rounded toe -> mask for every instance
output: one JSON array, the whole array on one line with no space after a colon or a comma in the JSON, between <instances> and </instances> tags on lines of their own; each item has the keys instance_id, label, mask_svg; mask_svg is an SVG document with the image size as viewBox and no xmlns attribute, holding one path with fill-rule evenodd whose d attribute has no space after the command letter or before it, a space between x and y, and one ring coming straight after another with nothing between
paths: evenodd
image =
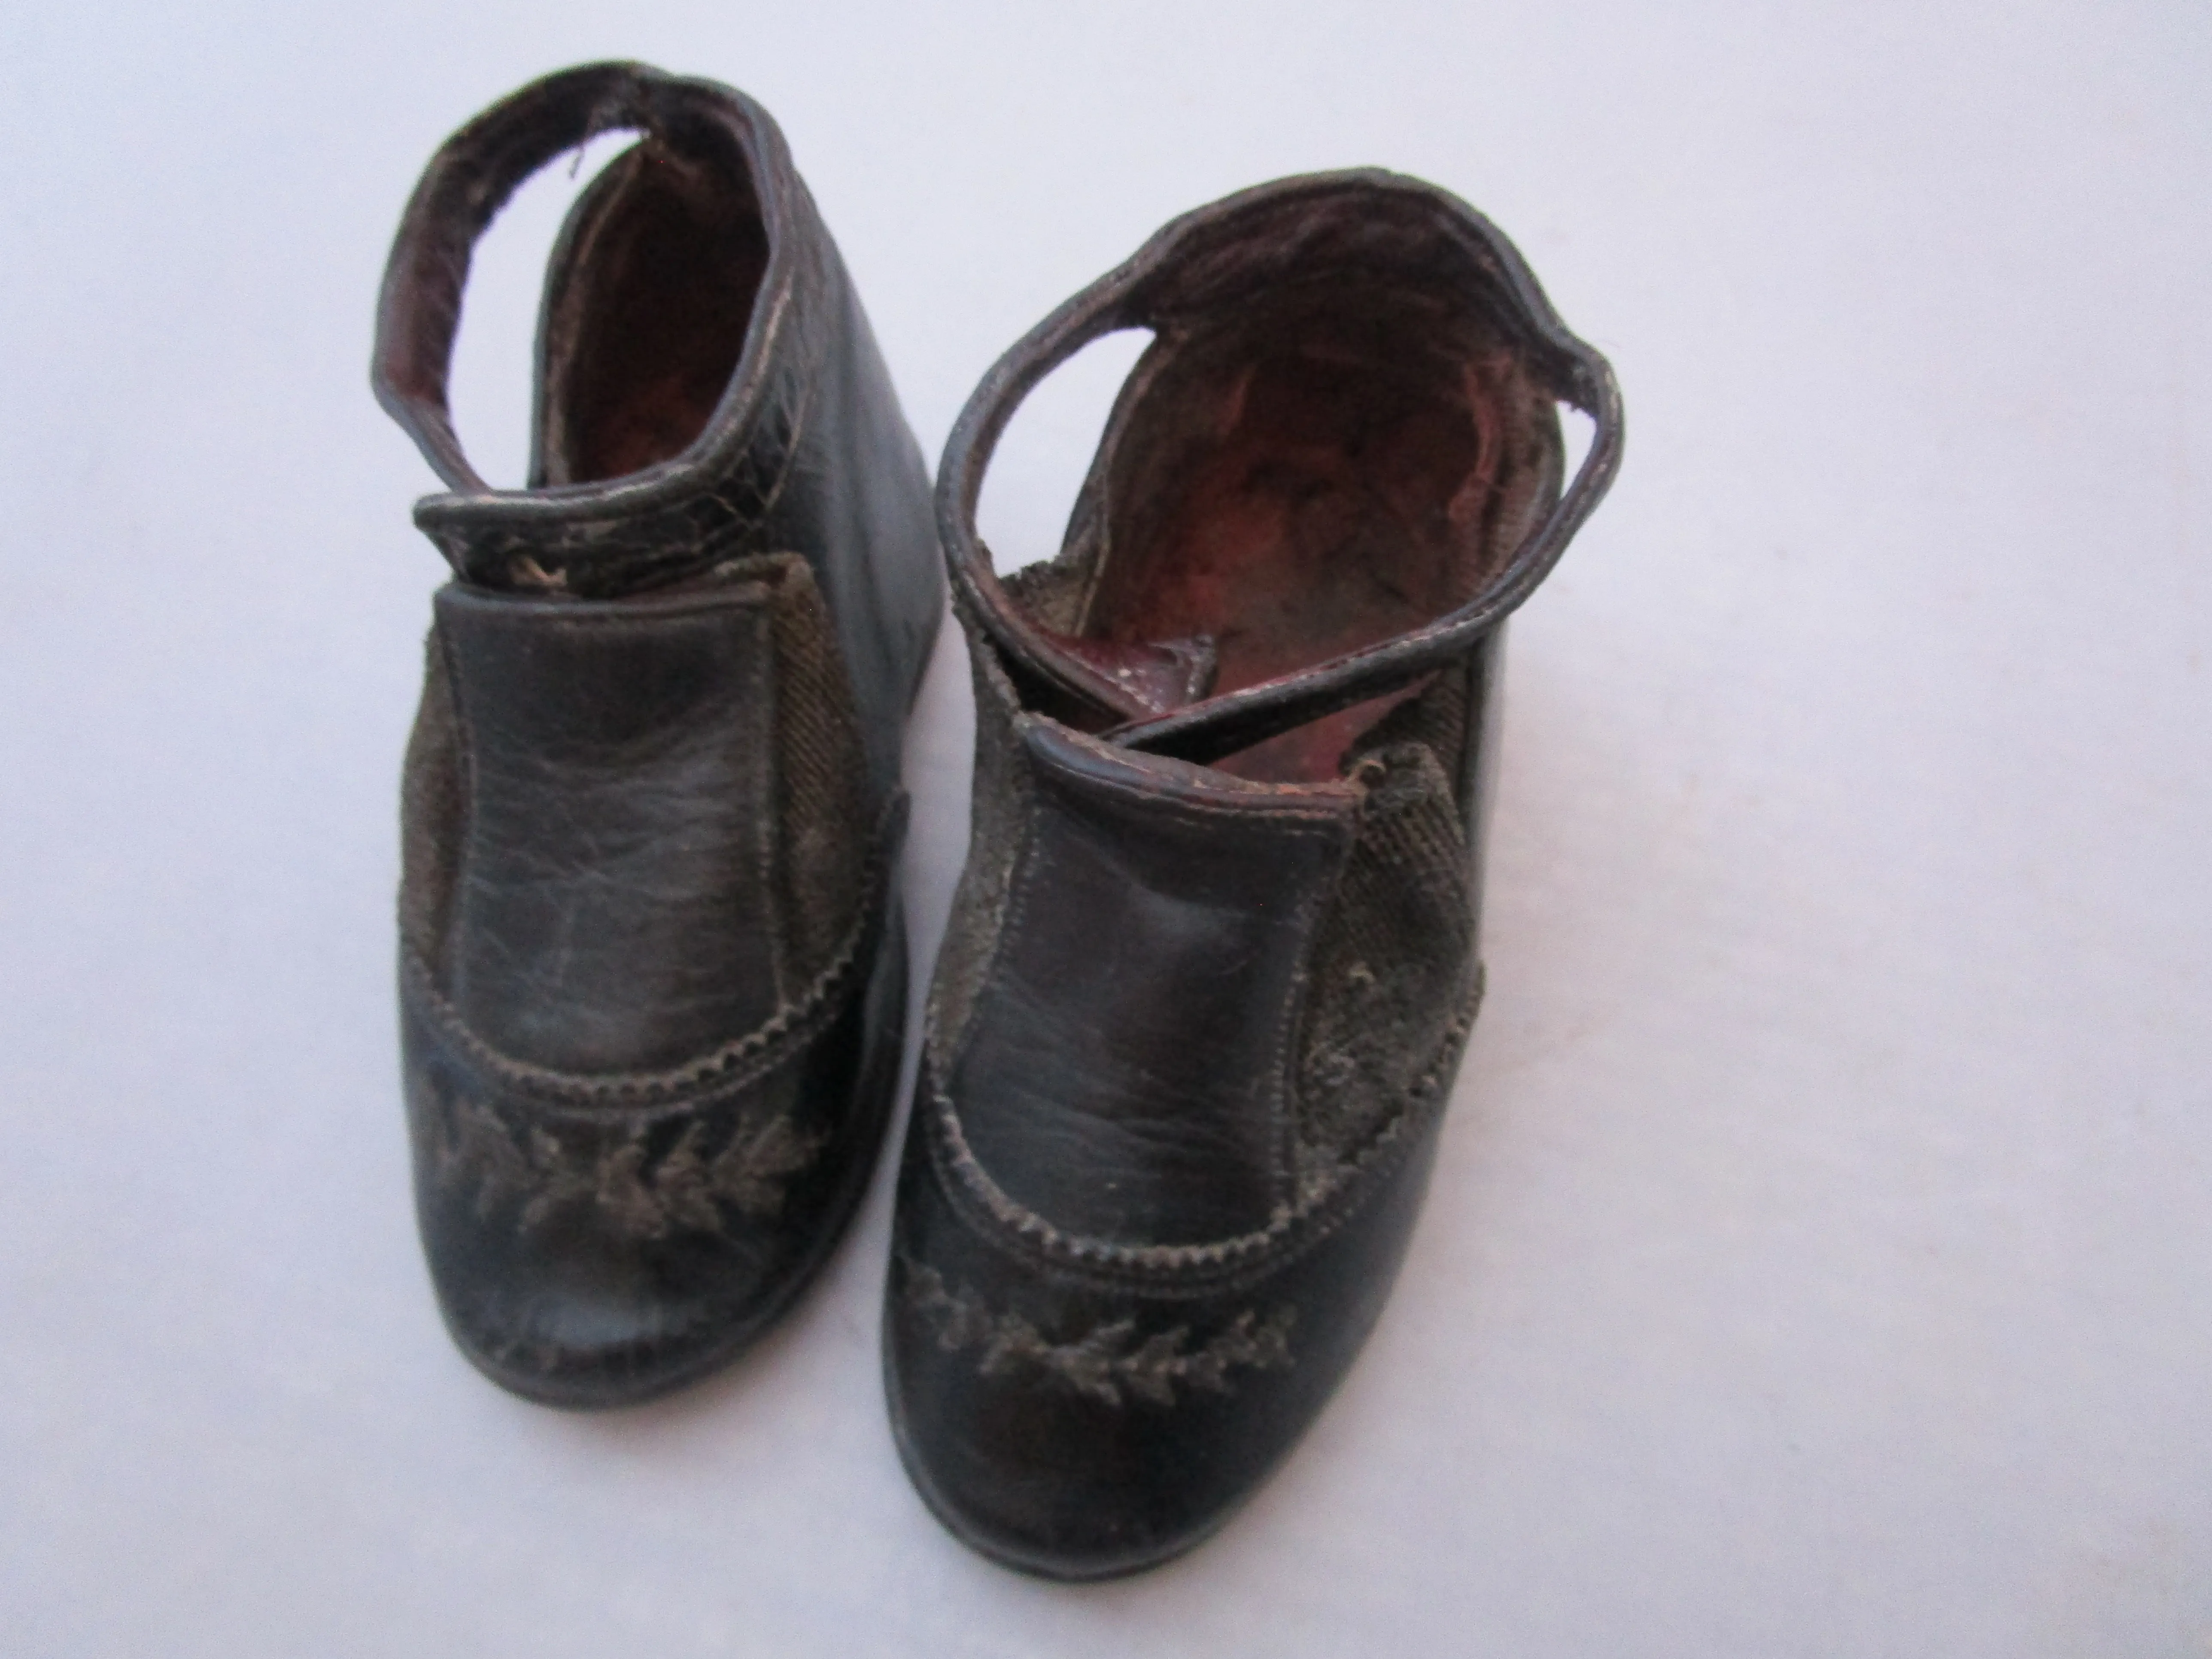
<instances>
[{"instance_id":1,"label":"rounded toe","mask_svg":"<svg viewBox=\"0 0 2212 1659\"><path fill-rule=\"evenodd\" d=\"M1200 1544L1229 1518L1261 1479L1261 1472L1235 1469L1193 1444L1188 1430L1146 1408L1071 1393L1048 1381L1035 1386L1006 1376L961 1384L940 1375L932 1357L894 1340L886 1346L887 1382L895 1437L908 1477L931 1512L963 1543L996 1562L1037 1576L1065 1581L1096 1581L1135 1573L1166 1562Z\"/></svg>"},{"instance_id":2,"label":"rounded toe","mask_svg":"<svg viewBox=\"0 0 2212 1659\"><path fill-rule=\"evenodd\" d=\"M483 1229L445 1229L428 1252L440 1307L452 1336L471 1364L510 1391L540 1403L587 1410L641 1402L683 1385L732 1358L758 1334L786 1296L769 1265L708 1239L676 1241L673 1249L629 1249L575 1227L563 1238L517 1240Z\"/></svg>"},{"instance_id":3,"label":"rounded toe","mask_svg":"<svg viewBox=\"0 0 2212 1659\"><path fill-rule=\"evenodd\" d=\"M896 1438L908 1475L931 1511L963 1543L1005 1565L1059 1580L1105 1579L1158 1566L1209 1539L1268 1480L1326 1406L1387 1299L1425 1182L1436 1127L1433 1117L1401 1143L1352 1205L1277 1249L1244 1258L1208 1250L1200 1263L1158 1265L1140 1255L1106 1263L1009 1231L956 1197L924 1121L909 1136L898 1195L883 1335L885 1384Z\"/></svg>"},{"instance_id":4,"label":"rounded toe","mask_svg":"<svg viewBox=\"0 0 2212 1659\"><path fill-rule=\"evenodd\" d=\"M737 1357L785 1310L835 1249L873 1170L895 1085L905 969L902 933L895 924L881 941L866 989L764 1065L670 1099L639 1104L548 1099L503 1084L419 1019L404 1025L418 1223L442 1315L457 1344L480 1370L512 1392L545 1404L589 1408L639 1403L696 1379Z\"/></svg>"}]
</instances>

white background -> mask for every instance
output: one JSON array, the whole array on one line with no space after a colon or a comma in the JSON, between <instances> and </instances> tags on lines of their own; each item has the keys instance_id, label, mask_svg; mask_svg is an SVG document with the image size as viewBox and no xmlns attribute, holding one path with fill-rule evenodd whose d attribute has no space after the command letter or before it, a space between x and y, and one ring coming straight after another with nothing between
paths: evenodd
<instances>
[{"instance_id":1,"label":"white background","mask_svg":"<svg viewBox=\"0 0 2212 1659\"><path fill-rule=\"evenodd\" d=\"M2212 14L2201 5L886 5L523 3L9 8L0 65L0 1650L10 1655L1314 1655L2061 1656L2212 1654ZM1516 625L1486 947L1493 988L1454 1104L1430 1206L1390 1310L1344 1391L1280 1476L1215 1543L1151 1577L1087 1590L1024 1581L967 1554L927 1519L894 1462L875 1370L888 1187L788 1324L732 1371L658 1407L586 1419L524 1406L478 1379L443 1337L413 1238L391 994L397 773L439 561L407 519L431 477L366 390L369 317L389 234L420 166L452 126L538 72L617 54L741 84L777 115L857 277L927 453L1004 346L1174 214L1270 176L1374 161L1455 189L1517 239L1568 322L1613 358L1630 411L1625 470L1611 498ZM519 481L536 266L572 183L558 173L494 233L464 330L460 427L496 481ZM985 521L1010 557L1048 553L1126 350L1106 347L1056 386L1007 448ZM946 629L908 745L917 945L933 949L964 835L970 718L957 632Z\"/></svg>"}]
</instances>

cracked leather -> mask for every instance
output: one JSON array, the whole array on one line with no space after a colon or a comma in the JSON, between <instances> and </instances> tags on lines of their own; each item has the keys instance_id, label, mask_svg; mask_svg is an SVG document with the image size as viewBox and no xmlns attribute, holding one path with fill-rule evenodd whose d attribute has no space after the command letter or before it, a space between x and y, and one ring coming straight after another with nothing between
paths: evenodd
<instances>
[{"instance_id":1,"label":"cracked leather","mask_svg":"<svg viewBox=\"0 0 2212 1659\"><path fill-rule=\"evenodd\" d=\"M1294 1198L1291 1024L1321 903L1352 843L1359 792L1347 786L1288 796L1181 765L1147 765L1052 724L1030 719L1020 723L1020 751L1036 802L992 973L946 1079L970 1151L982 1168L1000 1172L1006 1196L1072 1234L1135 1244L1194 1243L1262 1228ZM1170 1032L1205 1034L1201 1041L1162 1042Z\"/></svg>"},{"instance_id":2,"label":"cracked leather","mask_svg":"<svg viewBox=\"0 0 2212 1659\"><path fill-rule=\"evenodd\" d=\"M769 117L740 93L625 64L556 74L485 112L440 149L404 216L380 303L374 389L449 486L415 514L456 574L436 598L424 698L406 765L400 1007L418 1218L441 1310L462 1351L498 1382L547 1403L599 1407L650 1397L726 1361L769 1323L827 1255L864 1189L896 1090L907 963L896 869L905 813L896 775L901 731L943 604L924 468L844 268ZM586 216L620 216L636 178L661 159L750 187L767 248L736 368L696 437L664 460L611 478L548 485L549 389L565 368L555 311L594 292ZM552 256L538 363L540 439L531 489L491 489L463 456L446 408L445 380L472 244L517 185L563 151L608 129L635 130L645 142L582 195ZM796 827L787 814L797 742L845 807ZM793 897L806 872L827 869L834 938Z\"/></svg>"},{"instance_id":3,"label":"cracked leather","mask_svg":"<svg viewBox=\"0 0 2212 1659\"><path fill-rule=\"evenodd\" d=\"M669 1067L771 1018L781 1001L773 929L775 650L766 593L755 584L740 584L678 596L586 605L447 588L435 596L435 635L452 686L470 800L443 967L458 1016L491 1046L549 1067L592 1073Z\"/></svg>"},{"instance_id":4,"label":"cracked leather","mask_svg":"<svg viewBox=\"0 0 2212 1659\"><path fill-rule=\"evenodd\" d=\"M975 835L929 999L922 1062L898 1182L884 1337L886 1387L901 1455L928 1507L963 1541L1004 1564L1057 1578L1103 1578L1155 1565L1208 1537L1279 1464L1337 1387L1382 1309L1407 1248L1481 986L1473 925L1436 907L1477 908L1506 615L1532 590L1607 484L1620 451L1619 399L1605 361L1565 331L1504 236L1455 199L1416 180L1364 172L1280 181L1188 215L1036 327L983 380L956 426L939 474L939 525L978 687ZM1054 574L1000 581L975 532L975 508L992 448L1026 391L1094 337L1120 327L1175 328L1322 270L1401 258L1416 242L1444 260L1533 379L1595 424L1583 469L1486 567L1477 590L1426 626L1279 678L1220 695L1136 696L1117 656L1072 645L1029 604L1082 585L1131 392L1115 411ZM1437 965L1396 981L1433 1005L1399 1011L1410 1047L1385 1066L1302 1063L1324 1004L1322 941L1352 902L1352 865L1388 832L1389 777L1441 775L1455 872L1376 910L1427 939ZM1250 781L1202 763L1407 686L1412 700L1349 751L1341 776L1287 785ZM1390 1096L1316 1115L1315 1091L1392 1077ZM1429 732L1413 773L1392 772L1401 732ZM1316 1139L1322 1121L1357 1126L1340 1140Z\"/></svg>"}]
</instances>

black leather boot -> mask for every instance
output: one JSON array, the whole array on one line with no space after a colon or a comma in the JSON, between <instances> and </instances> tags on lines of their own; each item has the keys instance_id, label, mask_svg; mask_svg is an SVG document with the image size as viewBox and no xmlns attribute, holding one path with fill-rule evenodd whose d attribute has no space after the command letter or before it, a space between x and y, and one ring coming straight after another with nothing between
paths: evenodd
<instances>
[{"instance_id":1,"label":"black leather boot","mask_svg":"<svg viewBox=\"0 0 2212 1659\"><path fill-rule=\"evenodd\" d=\"M554 75L485 112L437 153L404 214L381 293L374 390L448 486L415 511L457 577L437 595L422 708L405 763L400 1003L419 1221L445 1318L464 1352L503 1386L550 1404L598 1407L647 1398L726 1361L778 1313L824 1259L864 1189L896 1083L907 971L896 872L905 804L897 783L901 729L940 615L942 587L923 467L846 271L771 118L739 93L622 64ZM531 486L495 491L465 459L447 414L446 378L472 244L517 185L556 155L609 129L641 135L578 199L553 253L541 317Z\"/></svg>"},{"instance_id":2,"label":"black leather boot","mask_svg":"<svg viewBox=\"0 0 2212 1659\"><path fill-rule=\"evenodd\" d=\"M1504 621L1544 576L1611 480L1621 441L1618 398L1607 364L1562 326L1510 243L1453 197L1379 172L1286 179L1180 219L1020 342L982 381L951 436L939 481L939 521L974 660L978 728L973 841L929 1000L924 1060L901 1174L884 1340L888 1389L901 1453L929 1506L963 1540L1008 1565L1062 1578L1103 1577L1153 1565L1206 1537L1285 1455L1352 1362L1401 1262L1480 988L1476 921ZM990 450L1023 394L1089 339L1129 326L1157 336L1123 387L1057 560L998 578L973 517ZM1594 417L1594 443L1565 495L1559 400Z\"/></svg>"}]
</instances>

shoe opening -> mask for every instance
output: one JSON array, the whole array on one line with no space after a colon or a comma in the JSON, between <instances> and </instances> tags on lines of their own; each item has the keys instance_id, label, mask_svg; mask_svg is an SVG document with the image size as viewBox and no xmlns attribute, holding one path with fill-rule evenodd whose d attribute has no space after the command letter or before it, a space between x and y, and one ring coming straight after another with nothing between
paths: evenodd
<instances>
[{"instance_id":1,"label":"shoe opening","mask_svg":"<svg viewBox=\"0 0 2212 1659\"><path fill-rule=\"evenodd\" d=\"M704 432L738 368L770 247L755 184L736 145L685 154L650 136L613 161L578 200L554 250L541 319L539 409L531 486L589 483L632 474L678 455Z\"/></svg>"},{"instance_id":2,"label":"shoe opening","mask_svg":"<svg viewBox=\"0 0 2212 1659\"><path fill-rule=\"evenodd\" d=\"M1127 388L1105 464L1102 526L1073 650L1088 659L1208 661L1211 675L1188 696L1224 694L1285 677L1413 630L1468 602L1506 561L1559 490L1560 441L1554 398L1487 315L1440 284L1356 268L1255 294L1163 331ZM1425 683L1335 713L1217 763L1224 770L1271 782L1330 779L1357 738Z\"/></svg>"}]
</instances>

